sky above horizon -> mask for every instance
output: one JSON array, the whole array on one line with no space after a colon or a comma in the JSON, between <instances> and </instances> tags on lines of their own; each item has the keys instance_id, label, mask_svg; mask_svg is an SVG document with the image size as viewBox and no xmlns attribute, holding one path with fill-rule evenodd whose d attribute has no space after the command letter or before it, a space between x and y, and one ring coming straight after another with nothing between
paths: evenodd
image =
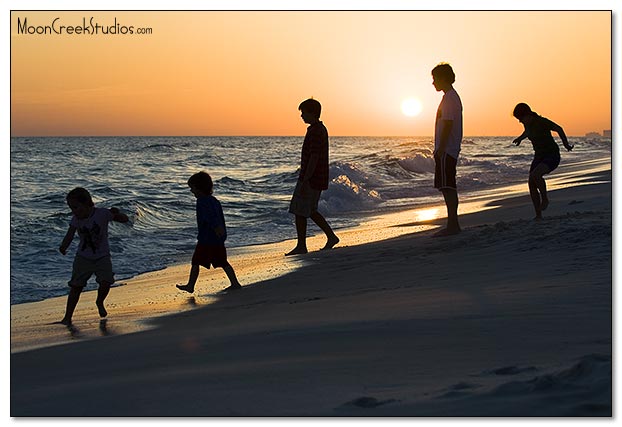
<instances>
[{"instance_id":1,"label":"sky above horizon","mask_svg":"<svg viewBox=\"0 0 622 427\"><path fill-rule=\"evenodd\" d=\"M438 62L450 62L456 73L455 87L464 102L464 135L519 135L523 127L510 115L516 102L527 102L533 110L561 125L570 136L611 129L612 80L611 11L272 11L224 12L220 11L52 12L11 12L11 136L126 135L301 135L305 128L297 108L301 101L312 96L323 104L322 118L332 135L399 136L432 136L436 109L442 96L433 88L430 71ZM67 34L69 28L91 23L116 29L117 34L104 34L101 26L96 35ZM414 116L406 115L400 106L405 99L417 99L422 110ZM36 34L52 26L64 34ZM118 34L132 27L134 34ZM150 29L141 35L139 29Z\"/></svg>"}]
</instances>

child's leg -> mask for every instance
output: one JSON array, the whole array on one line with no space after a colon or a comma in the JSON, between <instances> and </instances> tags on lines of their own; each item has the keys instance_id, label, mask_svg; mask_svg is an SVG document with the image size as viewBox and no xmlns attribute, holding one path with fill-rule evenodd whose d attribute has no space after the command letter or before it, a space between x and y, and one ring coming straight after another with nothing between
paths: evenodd
<instances>
[{"instance_id":1,"label":"child's leg","mask_svg":"<svg viewBox=\"0 0 622 427\"><path fill-rule=\"evenodd\" d=\"M286 254L287 255L305 254L308 252L306 244L307 224L307 218L303 216L299 215L295 215L295 222L297 234L297 244L295 248L291 251Z\"/></svg>"},{"instance_id":2,"label":"child's leg","mask_svg":"<svg viewBox=\"0 0 622 427\"><path fill-rule=\"evenodd\" d=\"M75 309L79 300L82 289L81 287L70 287L70 293L69 291L66 307L66 312L64 317L61 321L62 324L69 325L72 323L72 317Z\"/></svg>"},{"instance_id":3,"label":"child's leg","mask_svg":"<svg viewBox=\"0 0 622 427\"><path fill-rule=\"evenodd\" d=\"M330 249L334 246L339 242L339 238L337 237L332 229L324 217L319 212L315 211L310 217L318 226L325 234L327 238L327 241L325 245L322 249Z\"/></svg>"},{"instance_id":4,"label":"child's leg","mask_svg":"<svg viewBox=\"0 0 622 427\"><path fill-rule=\"evenodd\" d=\"M457 190L453 189L443 189L442 192L446 204L447 214L447 229L450 231L460 231L460 228L458 220L458 209L459 201L458 197Z\"/></svg>"},{"instance_id":5,"label":"child's leg","mask_svg":"<svg viewBox=\"0 0 622 427\"><path fill-rule=\"evenodd\" d=\"M231 285L228 289L236 289L241 287L241 286L237 278L233 268L228 262L223 268L227 276L230 281Z\"/></svg>"},{"instance_id":6,"label":"child's leg","mask_svg":"<svg viewBox=\"0 0 622 427\"><path fill-rule=\"evenodd\" d=\"M188 288L193 290L197 281L199 274L200 270L200 266L198 265L192 265L191 268L190 272L187 286Z\"/></svg>"},{"instance_id":7,"label":"child's leg","mask_svg":"<svg viewBox=\"0 0 622 427\"><path fill-rule=\"evenodd\" d=\"M529 191L530 195L536 214L536 218L541 218L541 203L540 194L535 183L535 181L530 178L528 182Z\"/></svg>"},{"instance_id":8,"label":"child's leg","mask_svg":"<svg viewBox=\"0 0 622 427\"><path fill-rule=\"evenodd\" d=\"M531 171L529 177L529 190L536 213L536 218L541 218L541 212L547 208L549 203L546 185L543 175L549 172L549 168L545 163L541 163Z\"/></svg>"},{"instance_id":9,"label":"child's leg","mask_svg":"<svg viewBox=\"0 0 622 427\"><path fill-rule=\"evenodd\" d=\"M540 177L539 182L537 182L538 190L540 191L541 199L541 210L544 211L548 207L549 203L547 192L546 182L545 181L543 177Z\"/></svg>"},{"instance_id":10,"label":"child's leg","mask_svg":"<svg viewBox=\"0 0 622 427\"><path fill-rule=\"evenodd\" d=\"M99 284L98 292L96 301L96 305L98 309L100 317L107 317L107 312L104 306L104 301L108 294L110 290L112 283L104 282Z\"/></svg>"},{"instance_id":11,"label":"child's leg","mask_svg":"<svg viewBox=\"0 0 622 427\"><path fill-rule=\"evenodd\" d=\"M196 264L192 264L189 276L188 283L185 285L176 285L177 289L188 291L186 292L192 293L194 290L195 285L199 275L200 269L200 265Z\"/></svg>"},{"instance_id":12,"label":"child's leg","mask_svg":"<svg viewBox=\"0 0 622 427\"><path fill-rule=\"evenodd\" d=\"M446 227L438 231L433 235L436 237L441 237L453 235L460 233L461 230L458 219L458 209L459 201L457 191L451 188L441 189L446 206L447 214L447 223Z\"/></svg>"},{"instance_id":13,"label":"child's leg","mask_svg":"<svg viewBox=\"0 0 622 427\"><path fill-rule=\"evenodd\" d=\"M544 175L541 175L537 176L535 181L536 185L537 188L540 193L541 199L541 210L544 211L548 207L549 203L547 192L547 188L545 180L543 176Z\"/></svg>"}]
</instances>

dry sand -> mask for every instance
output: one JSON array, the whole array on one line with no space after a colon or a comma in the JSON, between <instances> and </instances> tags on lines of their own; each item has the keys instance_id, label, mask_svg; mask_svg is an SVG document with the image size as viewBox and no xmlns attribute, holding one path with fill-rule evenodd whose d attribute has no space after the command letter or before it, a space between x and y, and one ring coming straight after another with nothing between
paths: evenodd
<instances>
[{"instance_id":1,"label":"dry sand","mask_svg":"<svg viewBox=\"0 0 622 427\"><path fill-rule=\"evenodd\" d=\"M433 230L443 223L441 206L377 217L353 230L338 230L342 243L331 251L316 251L324 242L319 236L310 240L310 253L304 256L284 257L292 242L231 250L231 260L245 288L232 294L216 294L227 285L223 270L202 271L194 296L178 291L173 285L187 281L187 264L143 275L112 289L108 302L108 320L98 320L93 293L84 293L74 316L74 329L51 323L63 317L65 298L11 306L11 416L611 416L612 295L611 172L608 160L564 165L548 179L551 203L543 221L535 221L525 184L472 198L461 205L461 235L433 239Z\"/></svg>"}]
</instances>

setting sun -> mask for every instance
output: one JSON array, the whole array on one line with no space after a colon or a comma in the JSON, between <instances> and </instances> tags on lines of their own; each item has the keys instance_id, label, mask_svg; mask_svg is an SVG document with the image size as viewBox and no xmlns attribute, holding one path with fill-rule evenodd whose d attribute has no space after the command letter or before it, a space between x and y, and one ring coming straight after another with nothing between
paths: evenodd
<instances>
[{"instance_id":1,"label":"setting sun","mask_svg":"<svg viewBox=\"0 0 622 427\"><path fill-rule=\"evenodd\" d=\"M413 117L418 115L422 110L422 104L418 99L414 98L409 98L404 100L401 105L401 109L403 114L409 117Z\"/></svg>"}]
</instances>

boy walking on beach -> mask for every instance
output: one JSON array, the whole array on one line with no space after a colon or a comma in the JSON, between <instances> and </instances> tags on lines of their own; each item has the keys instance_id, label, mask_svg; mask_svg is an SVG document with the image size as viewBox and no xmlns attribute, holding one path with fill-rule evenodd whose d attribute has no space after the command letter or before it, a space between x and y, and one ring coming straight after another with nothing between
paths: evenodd
<instances>
[{"instance_id":1,"label":"boy walking on beach","mask_svg":"<svg viewBox=\"0 0 622 427\"><path fill-rule=\"evenodd\" d=\"M295 220L297 235L297 246L285 255L307 254L306 238L307 228L307 218L311 218L327 236L327 241L322 250L331 249L340 241L326 220L318 211L318 204L321 192L328 188L329 178L329 145L327 129L320 120L321 110L321 105L316 99L307 99L299 105L303 121L309 124L302 147L300 171L298 181L290 203L289 212L295 215Z\"/></svg>"},{"instance_id":2,"label":"boy walking on beach","mask_svg":"<svg viewBox=\"0 0 622 427\"><path fill-rule=\"evenodd\" d=\"M64 256L77 231L80 238L80 244L74 259L72 277L69 283L70 291L68 296L65 315L60 323L67 325L72 325L72 317L83 289L86 285L89 278L94 274L99 285L96 302L100 317L107 317L107 312L104 306L104 301L107 296L114 281L108 238L108 225L111 220L123 223L128 222L128 217L116 208L105 209L95 207L90 194L86 189L78 187L67 194L66 201L73 214L69 228L59 248L60 251Z\"/></svg>"},{"instance_id":3,"label":"boy walking on beach","mask_svg":"<svg viewBox=\"0 0 622 427\"><path fill-rule=\"evenodd\" d=\"M447 210L447 226L436 233L437 237L458 234L461 230L458 220L458 198L456 180L456 167L461 145L463 133L462 106L461 100L453 85L455 81L455 75L451 65L442 62L432 70L433 84L437 91L443 91L444 95L438 108L435 123L435 147L434 151L435 169L434 187L442 192Z\"/></svg>"},{"instance_id":4,"label":"boy walking on beach","mask_svg":"<svg viewBox=\"0 0 622 427\"><path fill-rule=\"evenodd\" d=\"M232 284L224 291L231 291L241 288L232 266L228 262L224 243L227 236L224 216L221 204L213 195L213 182L211 176L205 172L199 172L189 177L188 184L191 191L196 198L196 211L198 230L198 241L192 258L189 279L186 285L175 285L179 289L193 294L200 270L200 265L208 269L212 266L216 268L221 266Z\"/></svg>"},{"instance_id":5,"label":"boy walking on beach","mask_svg":"<svg viewBox=\"0 0 622 427\"><path fill-rule=\"evenodd\" d=\"M534 151L534 158L530 167L528 183L530 195L536 213L535 220L542 219L542 212L548 207L549 203L544 175L549 173L556 169L560 162L560 150L552 135L552 131L558 133L565 148L570 151L574 148L569 143L566 135L562 127L548 119L543 117L532 111L528 104L520 103L515 106L513 115L524 127L524 132L512 142L518 147L524 138L530 138Z\"/></svg>"}]
</instances>

